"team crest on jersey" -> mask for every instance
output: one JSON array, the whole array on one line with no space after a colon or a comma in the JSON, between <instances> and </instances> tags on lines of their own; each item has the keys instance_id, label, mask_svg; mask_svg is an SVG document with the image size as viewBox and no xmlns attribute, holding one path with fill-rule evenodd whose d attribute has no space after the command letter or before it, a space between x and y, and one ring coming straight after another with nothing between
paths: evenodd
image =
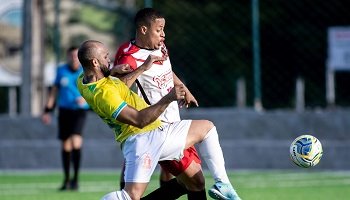
<instances>
[{"instance_id":1,"label":"team crest on jersey","mask_svg":"<svg viewBox=\"0 0 350 200\"><path fill-rule=\"evenodd\" d=\"M147 153L143 158L142 164L143 168L148 169L150 169L152 165L152 161L151 156Z\"/></svg>"}]
</instances>

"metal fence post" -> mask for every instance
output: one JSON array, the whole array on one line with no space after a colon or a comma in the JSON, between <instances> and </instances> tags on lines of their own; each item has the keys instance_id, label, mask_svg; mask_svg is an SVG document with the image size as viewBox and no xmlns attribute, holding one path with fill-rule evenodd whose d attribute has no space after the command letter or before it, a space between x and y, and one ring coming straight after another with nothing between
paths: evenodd
<instances>
[{"instance_id":1,"label":"metal fence post","mask_svg":"<svg viewBox=\"0 0 350 200\"><path fill-rule=\"evenodd\" d=\"M252 33L253 49L253 64L254 72L253 70L254 76L254 107L256 111L262 111L263 108L261 100L261 90L260 69L260 47L259 26L259 0L252 0L252 29L253 35Z\"/></svg>"}]
</instances>

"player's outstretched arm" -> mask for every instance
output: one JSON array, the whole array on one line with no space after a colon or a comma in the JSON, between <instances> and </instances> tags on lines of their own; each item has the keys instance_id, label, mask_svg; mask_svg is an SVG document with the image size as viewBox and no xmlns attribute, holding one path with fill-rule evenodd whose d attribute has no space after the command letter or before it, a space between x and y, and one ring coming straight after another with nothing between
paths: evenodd
<instances>
[{"instance_id":1,"label":"player's outstretched arm","mask_svg":"<svg viewBox=\"0 0 350 200\"><path fill-rule=\"evenodd\" d=\"M122 81L129 87L133 84L138 77L140 75L145 71L146 71L151 68L152 64L155 62L159 61L163 61L166 59L165 58L153 55L149 55L145 62L139 67L136 69L132 71L131 67L130 69L129 69L122 64L121 65L117 65L112 68L111 72L114 71L113 74L111 73L112 76L116 76L116 72L121 72L124 74L118 74L118 76L117 77ZM113 68L122 68L120 69L115 69ZM127 71L131 70L130 71L130 72Z\"/></svg>"},{"instance_id":2,"label":"player's outstretched arm","mask_svg":"<svg viewBox=\"0 0 350 200\"><path fill-rule=\"evenodd\" d=\"M181 85L177 85L165 96L161 99L157 103L139 111L132 107L128 106L125 107L120 113L117 118L117 120L123 123L129 124L136 127L141 128L142 128L155 121L165 110L169 104L173 101L184 99L185 93L185 87L182 83Z\"/></svg>"},{"instance_id":3,"label":"player's outstretched arm","mask_svg":"<svg viewBox=\"0 0 350 200\"><path fill-rule=\"evenodd\" d=\"M129 73L133 71L133 70L130 66L129 64L118 64L114 66L110 69L110 74L111 76L118 77L118 78L124 76Z\"/></svg>"}]
</instances>

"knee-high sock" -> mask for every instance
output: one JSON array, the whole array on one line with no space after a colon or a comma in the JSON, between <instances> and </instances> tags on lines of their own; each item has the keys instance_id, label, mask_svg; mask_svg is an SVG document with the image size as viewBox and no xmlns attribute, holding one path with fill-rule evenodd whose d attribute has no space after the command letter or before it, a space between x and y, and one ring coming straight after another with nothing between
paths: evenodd
<instances>
[{"instance_id":1,"label":"knee-high sock","mask_svg":"<svg viewBox=\"0 0 350 200\"><path fill-rule=\"evenodd\" d=\"M70 171L70 166L71 152L63 150L62 149L61 155L62 159L62 163L64 175L64 181L67 182L69 181Z\"/></svg>"},{"instance_id":2,"label":"knee-high sock","mask_svg":"<svg viewBox=\"0 0 350 200\"><path fill-rule=\"evenodd\" d=\"M204 189L200 191L188 191L187 198L188 196L188 200L207 200L206 193L205 189Z\"/></svg>"},{"instance_id":3,"label":"knee-high sock","mask_svg":"<svg viewBox=\"0 0 350 200\"><path fill-rule=\"evenodd\" d=\"M81 159L81 149L73 149L72 154L73 167L74 171L73 181L78 181L79 172Z\"/></svg>"},{"instance_id":4,"label":"knee-high sock","mask_svg":"<svg viewBox=\"0 0 350 200\"><path fill-rule=\"evenodd\" d=\"M227 175L225 167L225 163L222 150L220 145L217 131L215 125L207 134L203 140L202 142L198 143L198 148L201 155L205 161L209 169L209 170L215 181L221 181L227 183L229 183L229 179Z\"/></svg>"},{"instance_id":5,"label":"knee-high sock","mask_svg":"<svg viewBox=\"0 0 350 200\"><path fill-rule=\"evenodd\" d=\"M157 199L170 200L174 200L187 193L187 190L177 182L176 178L174 178L169 181L167 181L164 185L157 189L152 192L146 196L141 198L141 200L152 200Z\"/></svg>"}]
</instances>

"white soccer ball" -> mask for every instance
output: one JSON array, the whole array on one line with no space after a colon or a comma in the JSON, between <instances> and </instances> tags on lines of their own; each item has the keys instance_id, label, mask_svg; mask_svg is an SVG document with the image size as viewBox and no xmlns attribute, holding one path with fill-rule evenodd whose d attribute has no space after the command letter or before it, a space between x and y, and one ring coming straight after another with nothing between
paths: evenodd
<instances>
[{"instance_id":1,"label":"white soccer ball","mask_svg":"<svg viewBox=\"0 0 350 200\"><path fill-rule=\"evenodd\" d=\"M318 164L322 157L323 153L322 145L320 141L315 137L311 135L302 135L298 137L291 143L290 150L290 156L293 162L297 165L301 167L306 168L312 167Z\"/></svg>"}]
</instances>

